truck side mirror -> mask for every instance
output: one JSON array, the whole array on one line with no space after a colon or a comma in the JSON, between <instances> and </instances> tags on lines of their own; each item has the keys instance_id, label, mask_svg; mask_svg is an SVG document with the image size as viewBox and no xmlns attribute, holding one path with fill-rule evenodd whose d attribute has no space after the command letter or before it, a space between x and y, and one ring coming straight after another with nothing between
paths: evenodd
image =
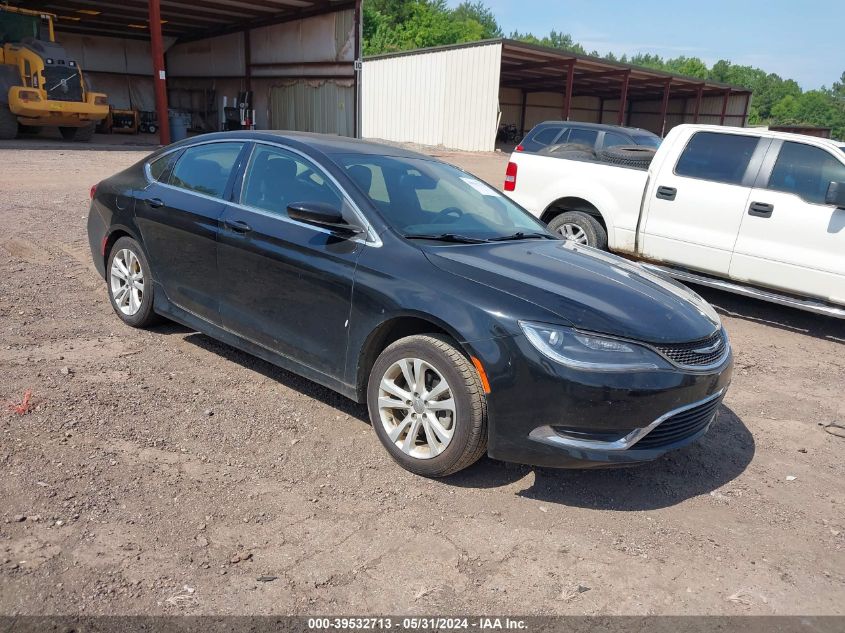
<instances>
[{"instance_id":1,"label":"truck side mirror","mask_svg":"<svg viewBox=\"0 0 845 633\"><path fill-rule=\"evenodd\" d=\"M830 181L825 200L825 203L829 205L833 205L839 208L845 208L845 182Z\"/></svg>"}]
</instances>

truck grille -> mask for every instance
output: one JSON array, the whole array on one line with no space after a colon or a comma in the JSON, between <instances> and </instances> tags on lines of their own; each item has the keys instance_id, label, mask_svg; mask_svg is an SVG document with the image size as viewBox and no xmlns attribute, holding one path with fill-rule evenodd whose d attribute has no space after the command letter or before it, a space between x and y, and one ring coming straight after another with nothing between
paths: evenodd
<instances>
[{"instance_id":1,"label":"truck grille","mask_svg":"<svg viewBox=\"0 0 845 633\"><path fill-rule=\"evenodd\" d=\"M679 442L692 436L707 428L714 418L723 398L720 396L690 409L681 412L669 418L660 424L633 446L634 449L648 449L664 447Z\"/></svg>"},{"instance_id":2,"label":"truck grille","mask_svg":"<svg viewBox=\"0 0 845 633\"><path fill-rule=\"evenodd\" d=\"M57 101L78 102L82 102L82 83L78 68L63 66L48 66L43 70L44 80L44 87L47 92L47 99Z\"/></svg>"},{"instance_id":3,"label":"truck grille","mask_svg":"<svg viewBox=\"0 0 845 633\"><path fill-rule=\"evenodd\" d=\"M718 363L727 355L728 347L726 336L723 331L719 330L709 338L701 341L689 343L656 346L657 350L664 356L677 365L684 367L695 368L710 366Z\"/></svg>"}]
</instances>

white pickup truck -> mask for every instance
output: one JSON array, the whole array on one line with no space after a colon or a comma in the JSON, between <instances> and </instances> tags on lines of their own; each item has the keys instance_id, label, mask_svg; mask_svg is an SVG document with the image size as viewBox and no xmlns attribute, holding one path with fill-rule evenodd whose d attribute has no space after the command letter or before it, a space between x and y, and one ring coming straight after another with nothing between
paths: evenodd
<instances>
[{"instance_id":1,"label":"white pickup truck","mask_svg":"<svg viewBox=\"0 0 845 633\"><path fill-rule=\"evenodd\" d=\"M563 236L583 244L642 259L646 266L662 270L675 278L845 319L845 143L760 129L697 125L682 125L672 129L646 168L627 167L592 159L583 152L536 154L513 152L506 174L504 192Z\"/></svg>"}]
</instances>

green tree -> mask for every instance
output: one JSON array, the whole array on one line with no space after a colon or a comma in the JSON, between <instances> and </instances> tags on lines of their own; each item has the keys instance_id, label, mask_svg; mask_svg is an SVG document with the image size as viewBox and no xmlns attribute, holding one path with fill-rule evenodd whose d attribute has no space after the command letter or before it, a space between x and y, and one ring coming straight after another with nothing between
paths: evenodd
<instances>
[{"instance_id":1,"label":"green tree","mask_svg":"<svg viewBox=\"0 0 845 633\"><path fill-rule=\"evenodd\" d=\"M481 39L486 39L502 37L503 32L491 10L480 0L473 2L466 0L452 11L453 19L459 22L468 22L473 21L481 26Z\"/></svg>"}]
</instances>

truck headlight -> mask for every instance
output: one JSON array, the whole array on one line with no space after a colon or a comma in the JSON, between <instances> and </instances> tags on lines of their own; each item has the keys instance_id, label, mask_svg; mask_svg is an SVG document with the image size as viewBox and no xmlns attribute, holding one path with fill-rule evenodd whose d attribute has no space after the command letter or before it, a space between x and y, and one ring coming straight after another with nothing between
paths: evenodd
<instances>
[{"instance_id":1,"label":"truck headlight","mask_svg":"<svg viewBox=\"0 0 845 633\"><path fill-rule=\"evenodd\" d=\"M108 105L108 97L104 95L97 95L94 99L94 104L98 106L103 106Z\"/></svg>"},{"instance_id":2,"label":"truck headlight","mask_svg":"<svg viewBox=\"0 0 845 633\"><path fill-rule=\"evenodd\" d=\"M520 321L520 326L530 343L546 357L568 367L581 370L614 372L651 370L671 368L670 364L657 353L641 345L630 342L583 332L562 326Z\"/></svg>"}]
</instances>

